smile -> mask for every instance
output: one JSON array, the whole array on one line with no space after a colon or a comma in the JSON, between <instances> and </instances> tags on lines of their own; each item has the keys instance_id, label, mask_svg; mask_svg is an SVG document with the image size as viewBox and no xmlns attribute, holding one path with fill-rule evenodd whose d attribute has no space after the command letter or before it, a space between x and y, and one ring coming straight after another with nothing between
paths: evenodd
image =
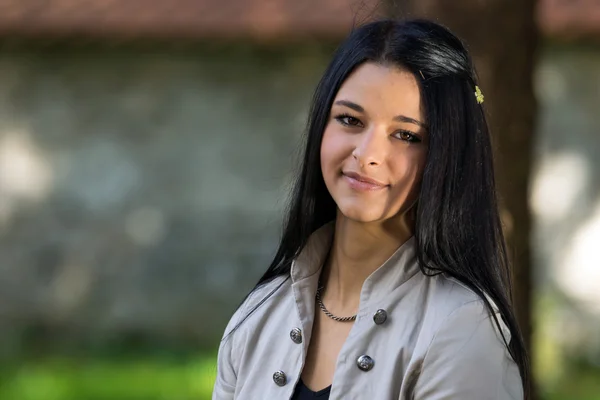
<instances>
[{"instance_id":1,"label":"smile","mask_svg":"<svg viewBox=\"0 0 600 400\"><path fill-rule=\"evenodd\" d=\"M344 180L348 183L351 188L358 191L375 191L385 189L388 185L371 178L363 176L359 174L352 172L344 172L343 175Z\"/></svg>"}]
</instances>

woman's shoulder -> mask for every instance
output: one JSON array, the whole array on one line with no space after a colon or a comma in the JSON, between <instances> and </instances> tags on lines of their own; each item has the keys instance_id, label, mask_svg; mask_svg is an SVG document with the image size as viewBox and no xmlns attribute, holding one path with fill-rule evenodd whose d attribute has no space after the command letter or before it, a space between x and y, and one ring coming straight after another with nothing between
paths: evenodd
<instances>
[{"instance_id":1,"label":"woman's shoulder","mask_svg":"<svg viewBox=\"0 0 600 400\"><path fill-rule=\"evenodd\" d=\"M261 331L253 329L256 324L255 315L252 315L252 311L258 307L267 297L278 297L280 288L285 292L285 286L289 284L289 280L284 276L278 276L269 281L262 284L253 289L234 313L226 327L221 341L219 346L217 366L217 372L216 381L213 393L213 399L228 398L233 398L236 388L236 383L243 356L246 348L243 344L244 338L253 331Z\"/></svg>"},{"instance_id":2,"label":"woman's shoulder","mask_svg":"<svg viewBox=\"0 0 600 400\"><path fill-rule=\"evenodd\" d=\"M246 297L242 303L233 314L229 321L225 331L225 337L230 332L245 324L240 325L243 319L248 318L250 313L266 299L279 296L284 292L287 286L291 286L291 280L288 275L280 275L282 276L277 276L270 280L255 287Z\"/></svg>"},{"instance_id":3,"label":"woman's shoulder","mask_svg":"<svg viewBox=\"0 0 600 400\"><path fill-rule=\"evenodd\" d=\"M277 276L266 282L259 284L247 297L242 306L247 310L251 310L267 298L276 297L282 295L288 287L291 287L291 279L289 274Z\"/></svg>"},{"instance_id":4,"label":"woman's shoulder","mask_svg":"<svg viewBox=\"0 0 600 400\"><path fill-rule=\"evenodd\" d=\"M446 274L440 274L432 277L429 307L433 309L428 314L433 316L429 322L431 331L434 335L443 330L461 329L467 331L481 326L482 322L488 321L489 332L499 334L498 327L494 320L494 316L498 321L502 335L510 341L510 331L503 321L497 307L490 297L486 297L492 307L492 314L483 298L461 281ZM458 320L461 326L457 326Z\"/></svg>"},{"instance_id":5,"label":"woman's shoulder","mask_svg":"<svg viewBox=\"0 0 600 400\"><path fill-rule=\"evenodd\" d=\"M419 370L414 388L414 398L427 398L434 393L449 393L451 398L472 399L494 398L523 399L522 386L518 368L511 356L506 345L510 340L510 333L493 303L492 308L494 312L490 313L484 300L466 285L454 278L442 275L431 277L428 306L425 323L428 329L420 330L425 333L415 351Z\"/></svg>"}]
</instances>

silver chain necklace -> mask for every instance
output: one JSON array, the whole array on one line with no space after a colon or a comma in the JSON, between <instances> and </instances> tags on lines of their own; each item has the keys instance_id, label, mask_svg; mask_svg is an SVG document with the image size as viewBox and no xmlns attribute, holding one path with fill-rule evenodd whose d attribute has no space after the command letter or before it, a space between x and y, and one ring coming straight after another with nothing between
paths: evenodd
<instances>
[{"instance_id":1,"label":"silver chain necklace","mask_svg":"<svg viewBox=\"0 0 600 400\"><path fill-rule=\"evenodd\" d=\"M322 301L321 297L321 293L323 289L323 285L322 287L320 280L318 286L318 288L316 294L316 299L317 303L324 314L328 317L336 321L341 322L350 322L355 320L357 315L356 314L352 316L346 317L339 317L334 315L327 310Z\"/></svg>"}]
</instances>

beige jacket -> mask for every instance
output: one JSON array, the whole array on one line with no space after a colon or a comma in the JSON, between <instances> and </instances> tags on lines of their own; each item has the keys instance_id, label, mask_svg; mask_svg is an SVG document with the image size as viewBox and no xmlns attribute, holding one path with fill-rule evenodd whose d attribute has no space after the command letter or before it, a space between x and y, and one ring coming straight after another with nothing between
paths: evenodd
<instances>
[{"instance_id":1,"label":"beige jacket","mask_svg":"<svg viewBox=\"0 0 600 400\"><path fill-rule=\"evenodd\" d=\"M338 357L330 395L330 400L392 400L485 400L524 399L518 369L505 347L501 337L479 297L455 279L442 275L428 277L421 273L417 262L413 237L398 249L390 259L368 277L362 288L357 318ZM292 265L291 276L229 339L221 342L213 400L269 400L290 399L302 371L310 339L315 309L315 297L320 270L333 236L333 224L328 224L313 234L305 248ZM233 316L226 330L230 331L246 313L286 279L282 276L253 293ZM503 325L503 333L510 338L508 329Z\"/></svg>"}]
</instances>

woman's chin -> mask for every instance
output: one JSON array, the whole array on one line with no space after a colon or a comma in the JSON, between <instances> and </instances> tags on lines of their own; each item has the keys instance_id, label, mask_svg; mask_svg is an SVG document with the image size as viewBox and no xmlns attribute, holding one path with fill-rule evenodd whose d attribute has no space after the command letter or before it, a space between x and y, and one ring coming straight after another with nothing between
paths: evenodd
<instances>
[{"instance_id":1,"label":"woman's chin","mask_svg":"<svg viewBox=\"0 0 600 400\"><path fill-rule=\"evenodd\" d=\"M366 207L358 208L360 207L343 207L338 209L343 217L350 220L357 222L364 223L368 223L380 221L385 219L384 214L380 210L376 210L372 208Z\"/></svg>"}]
</instances>

